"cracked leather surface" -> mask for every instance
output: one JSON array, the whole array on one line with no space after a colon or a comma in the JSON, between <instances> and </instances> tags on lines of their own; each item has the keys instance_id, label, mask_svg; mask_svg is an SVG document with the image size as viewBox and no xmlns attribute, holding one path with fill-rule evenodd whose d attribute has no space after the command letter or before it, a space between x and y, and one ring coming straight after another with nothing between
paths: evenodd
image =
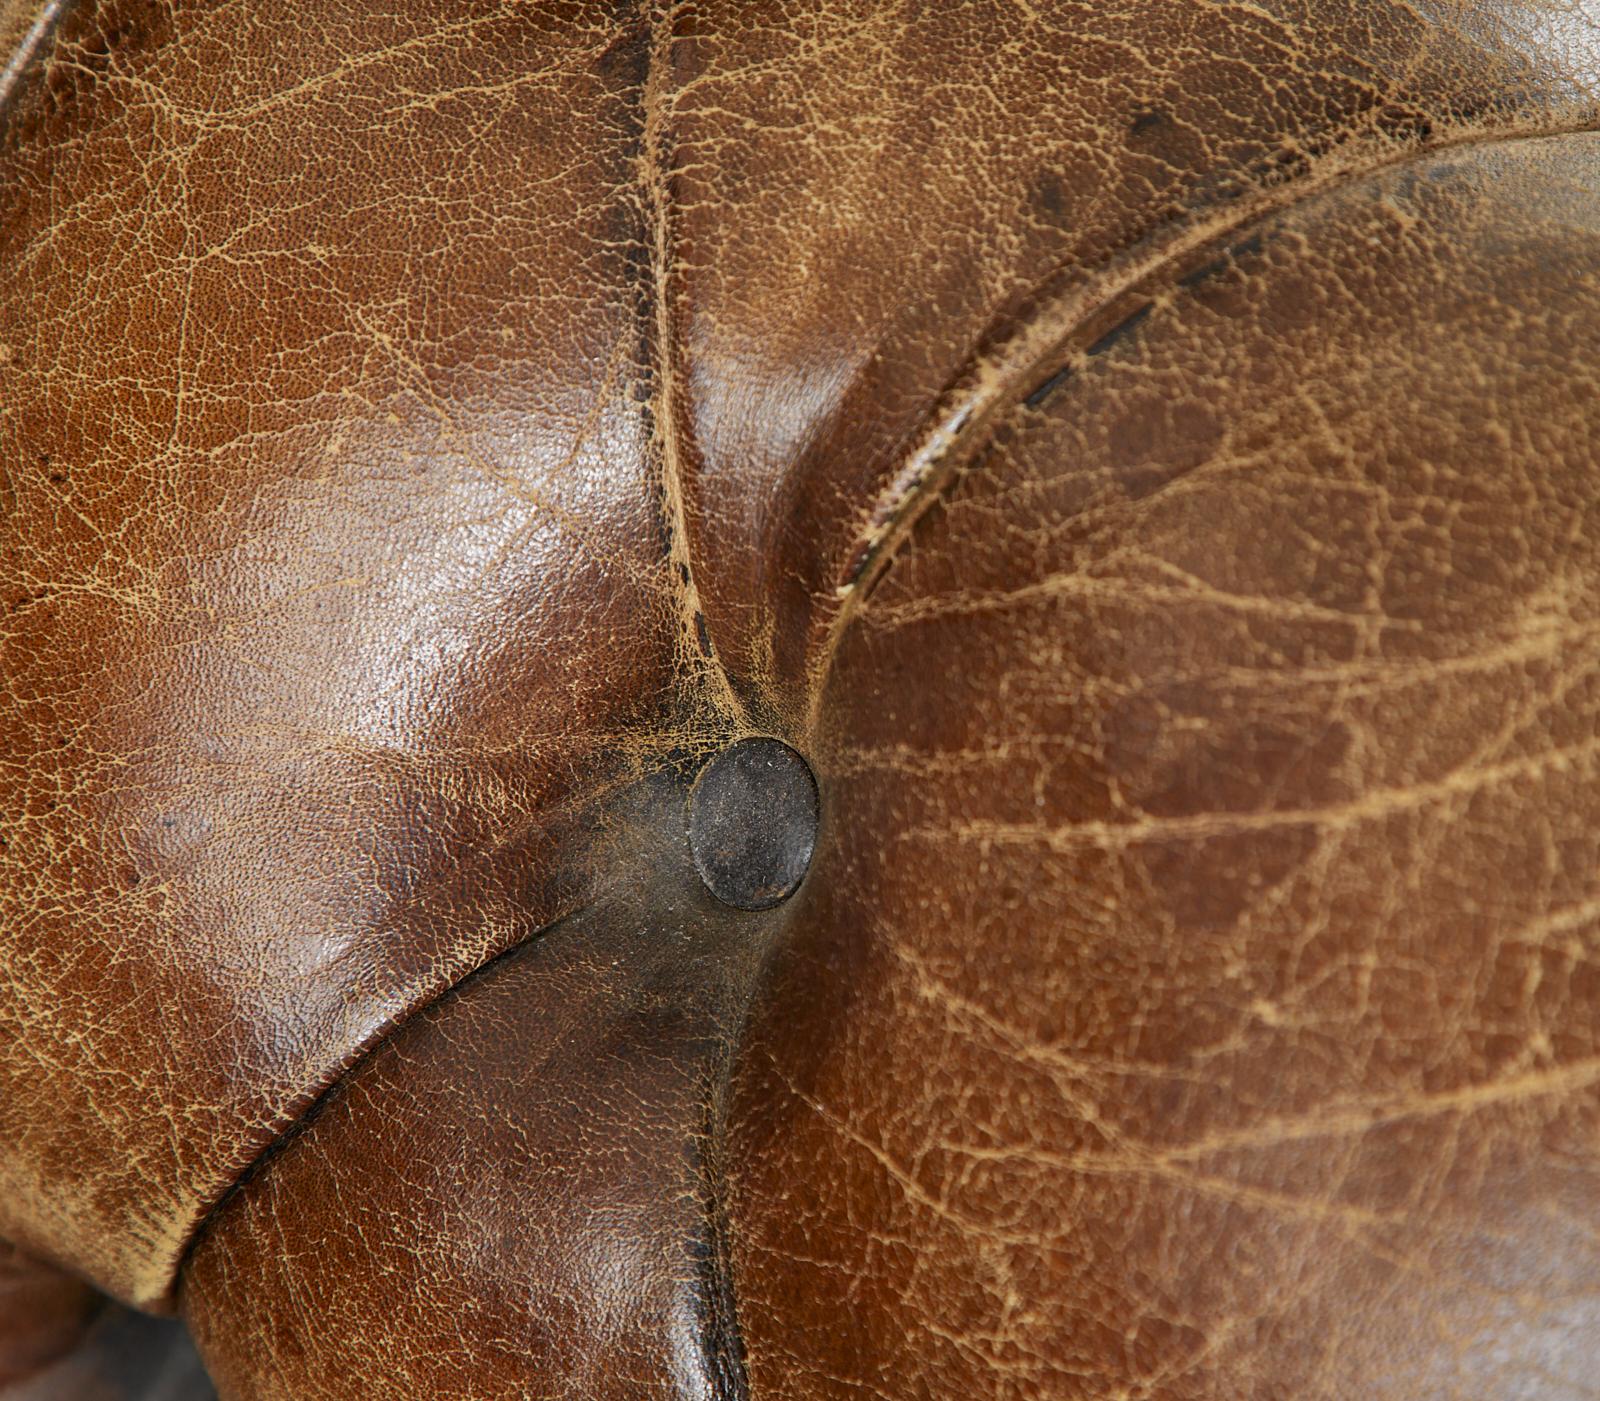
<instances>
[{"instance_id":1,"label":"cracked leather surface","mask_svg":"<svg viewBox=\"0 0 1600 1401\"><path fill-rule=\"evenodd\" d=\"M4 4L0 125L0 1234L7 1246L0 1365L18 1374L71 1348L99 1290L147 1310L183 1310L223 1396L1584 1397L1600 1354L1600 840L1593 831L1600 687L1595 365L1600 356L1600 16L1584 4L1513 0L890 4ZM776 735L810 759L823 797L817 855L794 899L759 914L719 907L696 883L681 808L699 764L747 734Z\"/></svg>"}]
</instances>

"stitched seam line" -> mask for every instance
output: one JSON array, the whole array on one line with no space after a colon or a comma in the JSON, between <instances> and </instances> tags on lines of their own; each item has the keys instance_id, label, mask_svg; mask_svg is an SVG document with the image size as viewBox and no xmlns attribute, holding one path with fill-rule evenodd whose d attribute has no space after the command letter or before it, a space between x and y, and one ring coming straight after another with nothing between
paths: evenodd
<instances>
[{"instance_id":1,"label":"stitched seam line","mask_svg":"<svg viewBox=\"0 0 1600 1401\"><path fill-rule=\"evenodd\" d=\"M1057 307L1046 306L999 340L999 349L970 363L953 383L911 454L909 464L881 496L872 516L877 523L861 534L848 556L844 580L834 589L838 605L812 671L809 731L816 729L832 661L864 594L900 548L917 520L948 488L961 466L982 449L1002 420L1034 389L1047 366L1066 359L1101 330L1107 312L1145 287L1170 280L1177 269L1237 241L1246 230L1318 197L1361 182L1389 168L1427 159L1448 151L1594 134L1600 127L1600 112L1567 123L1492 132L1477 131L1396 151L1384 158L1348 164L1332 163L1323 175L1300 178L1229 207L1230 218L1192 221L1173 232L1142 257L1131 257L1061 297ZM1028 299L1049 302L1051 284L1076 269L1057 268Z\"/></svg>"}]
</instances>

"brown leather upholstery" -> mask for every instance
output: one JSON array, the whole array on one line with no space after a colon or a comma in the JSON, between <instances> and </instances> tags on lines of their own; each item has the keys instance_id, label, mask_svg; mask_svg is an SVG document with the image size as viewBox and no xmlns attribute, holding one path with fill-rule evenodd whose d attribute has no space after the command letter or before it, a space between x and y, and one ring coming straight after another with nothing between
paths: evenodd
<instances>
[{"instance_id":1,"label":"brown leather upholstery","mask_svg":"<svg viewBox=\"0 0 1600 1401\"><path fill-rule=\"evenodd\" d=\"M100 1290L146 1311L182 1311L223 1397L1541 1397L1591 1396L1600 1355L1600 135L1600 15L1576 0L1053 0L953 3L37 3L1 0L0 443L0 1269L0 1367L19 1375L72 1348ZM776 735L808 758L822 791L818 849L799 893L768 910L733 910L704 889L683 833L688 789L708 757L749 735Z\"/></svg>"}]
</instances>

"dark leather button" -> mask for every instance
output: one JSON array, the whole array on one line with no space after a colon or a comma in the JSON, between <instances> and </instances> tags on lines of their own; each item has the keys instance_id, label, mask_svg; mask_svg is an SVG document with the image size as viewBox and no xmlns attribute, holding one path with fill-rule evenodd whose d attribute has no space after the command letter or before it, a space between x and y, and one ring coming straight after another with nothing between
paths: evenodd
<instances>
[{"instance_id":1,"label":"dark leather button","mask_svg":"<svg viewBox=\"0 0 1600 1401\"><path fill-rule=\"evenodd\" d=\"M814 850L819 814L818 790L809 766L795 750L775 739L761 738L738 741L711 760L702 770L689 797L688 834L694 862L708 890L723 903L745 910L768 909L789 897L804 878Z\"/></svg>"}]
</instances>

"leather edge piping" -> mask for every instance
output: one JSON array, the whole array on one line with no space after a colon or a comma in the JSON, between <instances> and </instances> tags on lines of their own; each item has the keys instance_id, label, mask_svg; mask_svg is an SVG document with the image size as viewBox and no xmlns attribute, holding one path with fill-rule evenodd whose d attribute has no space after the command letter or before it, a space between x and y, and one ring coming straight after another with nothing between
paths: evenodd
<instances>
[{"instance_id":1,"label":"leather edge piping","mask_svg":"<svg viewBox=\"0 0 1600 1401\"><path fill-rule=\"evenodd\" d=\"M952 382L908 455L906 465L864 515L868 523L846 555L833 595L836 604L814 661L808 667L811 700L804 731L816 734L834 656L862 601L924 513L989 440L1002 419L1041 387L1039 378L1065 370L1091 341L1116 332L1138 311L1136 300L1144 288L1170 278L1176 269L1227 252L1248 230L1287 210L1392 168L1460 149L1600 134L1600 109L1566 123L1470 132L1382 153L1378 159L1332 161L1320 173L1270 188L1227 209L1228 218L1187 222L1077 287L1061 286L1078 269L1058 268L1026 299L1035 309L1016 325L982 340L993 351L977 355Z\"/></svg>"},{"instance_id":2,"label":"leather edge piping","mask_svg":"<svg viewBox=\"0 0 1600 1401\"><path fill-rule=\"evenodd\" d=\"M273 1160L314 1123L335 1100L358 1071L407 1024L441 1006L495 968L529 948L567 922L592 907L588 901L571 908L484 959L458 977L384 1021L316 1086L286 1108L268 1140L197 1215L181 1250L177 1254L163 1300L173 1312L180 1312L189 1263L231 1201L270 1165Z\"/></svg>"}]
</instances>

